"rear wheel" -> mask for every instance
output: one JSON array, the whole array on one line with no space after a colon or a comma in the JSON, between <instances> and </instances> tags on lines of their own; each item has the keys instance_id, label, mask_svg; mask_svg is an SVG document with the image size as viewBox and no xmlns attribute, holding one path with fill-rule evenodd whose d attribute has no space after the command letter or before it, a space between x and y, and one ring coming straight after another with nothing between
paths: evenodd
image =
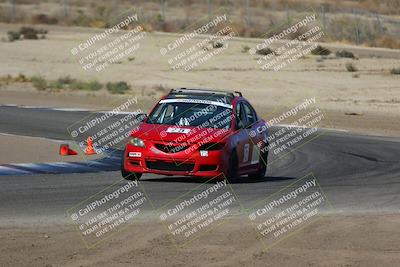
<instances>
[{"instance_id":1,"label":"rear wheel","mask_svg":"<svg viewBox=\"0 0 400 267\"><path fill-rule=\"evenodd\" d=\"M127 171L124 167L124 164L125 150L124 153L122 157L121 166L121 174L124 179L129 180L139 180L141 178L142 174L143 173L136 173Z\"/></svg>"},{"instance_id":2,"label":"rear wheel","mask_svg":"<svg viewBox=\"0 0 400 267\"><path fill-rule=\"evenodd\" d=\"M250 174L247 176L251 179L263 179L265 176L267 169L268 152L260 154L259 167L257 172L255 173Z\"/></svg>"}]
</instances>

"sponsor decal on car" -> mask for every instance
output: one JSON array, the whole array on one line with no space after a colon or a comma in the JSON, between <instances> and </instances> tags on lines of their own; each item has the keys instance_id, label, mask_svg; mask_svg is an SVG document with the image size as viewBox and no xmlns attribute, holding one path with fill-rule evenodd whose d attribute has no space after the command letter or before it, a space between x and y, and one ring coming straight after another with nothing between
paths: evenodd
<instances>
[{"instance_id":1,"label":"sponsor decal on car","mask_svg":"<svg viewBox=\"0 0 400 267\"><path fill-rule=\"evenodd\" d=\"M129 157L141 157L142 155L142 153L140 152L129 152Z\"/></svg>"},{"instance_id":2,"label":"sponsor decal on car","mask_svg":"<svg viewBox=\"0 0 400 267\"><path fill-rule=\"evenodd\" d=\"M208 151L206 150L201 150L200 153L201 156L204 157L208 157Z\"/></svg>"},{"instance_id":3,"label":"sponsor decal on car","mask_svg":"<svg viewBox=\"0 0 400 267\"><path fill-rule=\"evenodd\" d=\"M219 106L232 109L232 105L216 101L205 100L199 99L164 99L159 102L160 103L186 103L203 104Z\"/></svg>"},{"instance_id":4,"label":"sponsor decal on car","mask_svg":"<svg viewBox=\"0 0 400 267\"><path fill-rule=\"evenodd\" d=\"M165 131L168 133L179 133L188 134L191 130L187 128L171 127L170 127Z\"/></svg>"},{"instance_id":5,"label":"sponsor decal on car","mask_svg":"<svg viewBox=\"0 0 400 267\"><path fill-rule=\"evenodd\" d=\"M243 158L243 162L247 162L249 158L249 146L250 148L249 144L245 144L244 147Z\"/></svg>"}]
</instances>

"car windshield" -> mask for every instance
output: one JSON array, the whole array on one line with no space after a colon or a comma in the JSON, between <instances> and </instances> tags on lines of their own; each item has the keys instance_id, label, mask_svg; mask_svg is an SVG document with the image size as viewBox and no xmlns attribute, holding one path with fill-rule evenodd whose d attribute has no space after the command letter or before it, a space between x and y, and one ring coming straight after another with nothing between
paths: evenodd
<instances>
[{"instance_id":1,"label":"car windshield","mask_svg":"<svg viewBox=\"0 0 400 267\"><path fill-rule=\"evenodd\" d=\"M198 126L202 128L210 128L229 129L231 125L232 115L232 110L230 106L226 104L213 102L207 103L198 103L172 102L166 102L160 101L160 103L149 116L146 123L153 124L173 125L180 126Z\"/></svg>"}]
</instances>

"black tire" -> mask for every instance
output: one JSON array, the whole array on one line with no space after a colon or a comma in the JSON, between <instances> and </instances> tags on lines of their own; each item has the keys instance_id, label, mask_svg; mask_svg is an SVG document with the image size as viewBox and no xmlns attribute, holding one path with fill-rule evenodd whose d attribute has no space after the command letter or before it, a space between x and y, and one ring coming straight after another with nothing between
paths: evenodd
<instances>
[{"instance_id":1,"label":"black tire","mask_svg":"<svg viewBox=\"0 0 400 267\"><path fill-rule=\"evenodd\" d=\"M265 177L267 170L267 164L268 156L268 152L267 152L260 155L260 159L259 164L260 164L259 169L257 172L250 174L247 176L251 179L262 179Z\"/></svg>"},{"instance_id":2,"label":"black tire","mask_svg":"<svg viewBox=\"0 0 400 267\"><path fill-rule=\"evenodd\" d=\"M232 151L231 156L229 162L227 177L226 177L229 182L232 183L236 182L239 180L240 176L238 173L238 159L236 151Z\"/></svg>"},{"instance_id":3,"label":"black tire","mask_svg":"<svg viewBox=\"0 0 400 267\"><path fill-rule=\"evenodd\" d=\"M122 166L121 169L121 174L124 179L132 181L133 180L139 180L141 178L142 174L143 173L138 173L130 172L126 171Z\"/></svg>"},{"instance_id":4,"label":"black tire","mask_svg":"<svg viewBox=\"0 0 400 267\"><path fill-rule=\"evenodd\" d=\"M126 171L124 167L124 164L125 150L122 157L121 166L121 174L124 179L132 181L133 180L139 180L141 178L142 174L143 173L137 173Z\"/></svg>"}]
</instances>

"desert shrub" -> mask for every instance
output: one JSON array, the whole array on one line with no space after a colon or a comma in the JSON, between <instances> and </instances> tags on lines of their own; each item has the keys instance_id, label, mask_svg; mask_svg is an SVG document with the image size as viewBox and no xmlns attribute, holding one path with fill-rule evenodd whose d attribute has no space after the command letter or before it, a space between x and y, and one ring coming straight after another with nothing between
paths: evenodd
<instances>
[{"instance_id":1,"label":"desert shrub","mask_svg":"<svg viewBox=\"0 0 400 267\"><path fill-rule=\"evenodd\" d=\"M41 39L45 38L46 33L47 35L47 30L39 29L35 29L31 27L21 27L19 31L9 31L8 33L8 37L9 41L13 41L22 39L27 39L36 40L40 38Z\"/></svg>"},{"instance_id":2,"label":"desert shrub","mask_svg":"<svg viewBox=\"0 0 400 267\"><path fill-rule=\"evenodd\" d=\"M73 83L74 81L75 83L75 79L73 79L69 76L65 76L58 78L57 82L58 82L62 84L69 85Z\"/></svg>"},{"instance_id":3,"label":"desert shrub","mask_svg":"<svg viewBox=\"0 0 400 267\"><path fill-rule=\"evenodd\" d=\"M119 81L121 82L110 82L106 84L106 87L108 91L112 94L123 94L128 91L130 90L130 86L125 82L123 81Z\"/></svg>"},{"instance_id":4,"label":"desert shrub","mask_svg":"<svg viewBox=\"0 0 400 267\"><path fill-rule=\"evenodd\" d=\"M250 49L251 48L247 45L243 45L245 46L242 46L242 51L241 49L242 53L247 53Z\"/></svg>"},{"instance_id":5,"label":"desert shrub","mask_svg":"<svg viewBox=\"0 0 400 267\"><path fill-rule=\"evenodd\" d=\"M153 28L151 24L143 23L140 25L142 29L142 31L147 32L153 32L154 29Z\"/></svg>"},{"instance_id":6,"label":"desert shrub","mask_svg":"<svg viewBox=\"0 0 400 267\"><path fill-rule=\"evenodd\" d=\"M84 82L75 80L75 81L72 82L69 86L70 89L77 90L84 90L85 88L85 84Z\"/></svg>"},{"instance_id":7,"label":"desert shrub","mask_svg":"<svg viewBox=\"0 0 400 267\"><path fill-rule=\"evenodd\" d=\"M101 89L104 86L95 80L90 81L88 82L82 81L78 81L74 80L69 86L69 88L79 90L93 91L97 91Z\"/></svg>"},{"instance_id":8,"label":"desert shrub","mask_svg":"<svg viewBox=\"0 0 400 267\"><path fill-rule=\"evenodd\" d=\"M7 32L8 36L8 40L11 42L17 40L19 40L21 36L20 32L18 31L9 31Z\"/></svg>"},{"instance_id":9,"label":"desert shrub","mask_svg":"<svg viewBox=\"0 0 400 267\"><path fill-rule=\"evenodd\" d=\"M45 35L48 33L47 30L41 29L37 29L30 27L21 27L21 28L19 31L20 34L26 39L36 40L40 38L45 38Z\"/></svg>"},{"instance_id":10,"label":"desert shrub","mask_svg":"<svg viewBox=\"0 0 400 267\"><path fill-rule=\"evenodd\" d=\"M47 82L43 77L39 76L35 76L31 78L31 81L33 85L36 89L41 91L46 90L48 86Z\"/></svg>"},{"instance_id":11,"label":"desert shrub","mask_svg":"<svg viewBox=\"0 0 400 267\"><path fill-rule=\"evenodd\" d=\"M25 75L20 73L17 77L16 77L13 79L17 82L28 82L29 80Z\"/></svg>"},{"instance_id":12,"label":"desert shrub","mask_svg":"<svg viewBox=\"0 0 400 267\"><path fill-rule=\"evenodd\" d=\"M358 70L353 63L349 62L345 64L346 70L349 72L357 72Z\"/></svg>"},{"instance_id":13,"label":"desert shrub","mask_svg":"<svg viewBox=\"0 0 400 267\"><path fill-rule=\"evenodd\" d=\"M12 76L11 75L7 75L5 76L0 76L0 84L1 86L4 82L4 84L8 84L12 82L13 80Z\"/></svg>"},{"instance_id":14,"label":"desert shrub","mask_svg":"<svg viewBox=\"0 0 400 267\"><path fill-rule=\"evenodd\" d=\"M50 17L45 14L35 14L37 15L33 15L31 19L33 25L34 24L57 24L58 22L57 18L53 17Z\"/></svg>"},{"instance_id":15,"label":"desert shrub","mask_svg":"<svg viewBox=\"0 0 400 267\"><path fill-rule=\"evenodd\" d=\"M311 54L316 55L326 55L324 56L331 54L331 51L327 48L323 47L320 45L319 44L316 48L311 51Z\"/></svg>"},{"instance_id":16,"label":"desert shrub","mask_svg":"<svg viewBox=\"0 0 400 267\"><path fill-rule=\"evenodd\" d=\"M64 88L64 85L61 83L57 81L49 83L49 86L47 86L51 89L59 89L57 90L62 89Z\"/></svg>"},{"instance_id":17,"label":"desert shrub","mask_svg":"<svg viewBox=\"0 0 400 267\"><path fill-rule=\"evenodd\" d=\"M27 82L31 82L31 80L25 76L26 75L20 73L18 76L13 77L13 76L9 74L5 76L0 76L0 84L3 83L7 84L16 82L20 82L22 83Z\"/></svg>"},{"instance_id":18,"label":"desert shrub","mask_svg":"<svg viewBox=\"0 0 400 267\"><path fill-rule=\"evenodd\" d=\"M89 24L90 27L97 28L106 28L108 27L108 23L106 21L99 19L94 19L96 20L92 20Z\"/></svg>"},{"instance_id":19,"label":"desert shrub","mask_svg":"<svg viewBox=\"0 0 400 267\"><path fill-rule=\"evenodd\" d=\"M256 53L260 55L264 55L275 54L275 52L269 48L267 47L265 48L263 48L256 50Z\"/></svg>"},{"instance_id":20,"label":"desert shrub","mask_svg":"<svg viewBox=\"0 0 400 267\"><path fill-rule=\"evenodd\" d=\"M373 43L374 46L387 48L394 49L400 49L400 41L390 36L386 35L385 35Z\"/></svg>"},{"instance_id":21,"label":"desert shrub","mask_svg":"<svg viewBox=\"0 0 400 267\"><path fill-rule=\"evenodd\" d=\"M354 54L352 52L345 50L341 50L336 52L336 57L347 58L355 58Z\"/></svg>"},{"instance_id":22,"label":"desert shrub","mask_svg":"<svg viewBox=\"0 0 400 267\"><path fill-rule=\"evenodd\" d=\"M102 84L95 80L92 80L88 82L86 87L87 89L88 90L93 91L97 91L102 89L103 87L103 85Z\"/></svg>"},{"instance_id":23,"label":"desert shrub","mask_svg":"<svg viewBox=\"0 0 400 267\"><path fill-rule=\"evenodd\" d=\"M396 75L400 75L400 67L398 68L392 68L390 72L391 74Z\"/></svg>"},{"instance_id":24,"label":"desert shrub","mask_svg":"<svg viewBox=\"0 0 400 267\"><path fill-rule=\"evenodd\" d=\"M20 30L21 35L25 36L24 37L24 39L38 39L38 31L35 29L31 27L22 27Z\"/></svg>"},{"instance_id":25,"label":"desert shrub","mask_svg":"<svg viewBox=\"0 0 400 267\"><path fill-rule=\"evenodd\" d=\"M79 15L75 18L72 20L72 24L76 26L87 27L91 26L92 21L93 23L93 18L90 17L86 15L80 10L79 11Z\"/></svg>"},{"instance_id":26,"label":"desert shrub","mask_svg":"<svg viewBox=\"0 0 400 267\"><path fill-rule=\"evenodd\" d=\"M352 112L345 112L345 115L354 116L362 116L363 114L362 113Z\"/></svg>"},{"instance_id":27,"label":"desert shrub","mask_svg":"<svg viewBox=\"0 0 400 267\"><path fill-rule=\"evenodd\" d=\"M223 43L217 41L212 43L213 48L222 48L224 46Z\"/></svg>"}]
</instances>

